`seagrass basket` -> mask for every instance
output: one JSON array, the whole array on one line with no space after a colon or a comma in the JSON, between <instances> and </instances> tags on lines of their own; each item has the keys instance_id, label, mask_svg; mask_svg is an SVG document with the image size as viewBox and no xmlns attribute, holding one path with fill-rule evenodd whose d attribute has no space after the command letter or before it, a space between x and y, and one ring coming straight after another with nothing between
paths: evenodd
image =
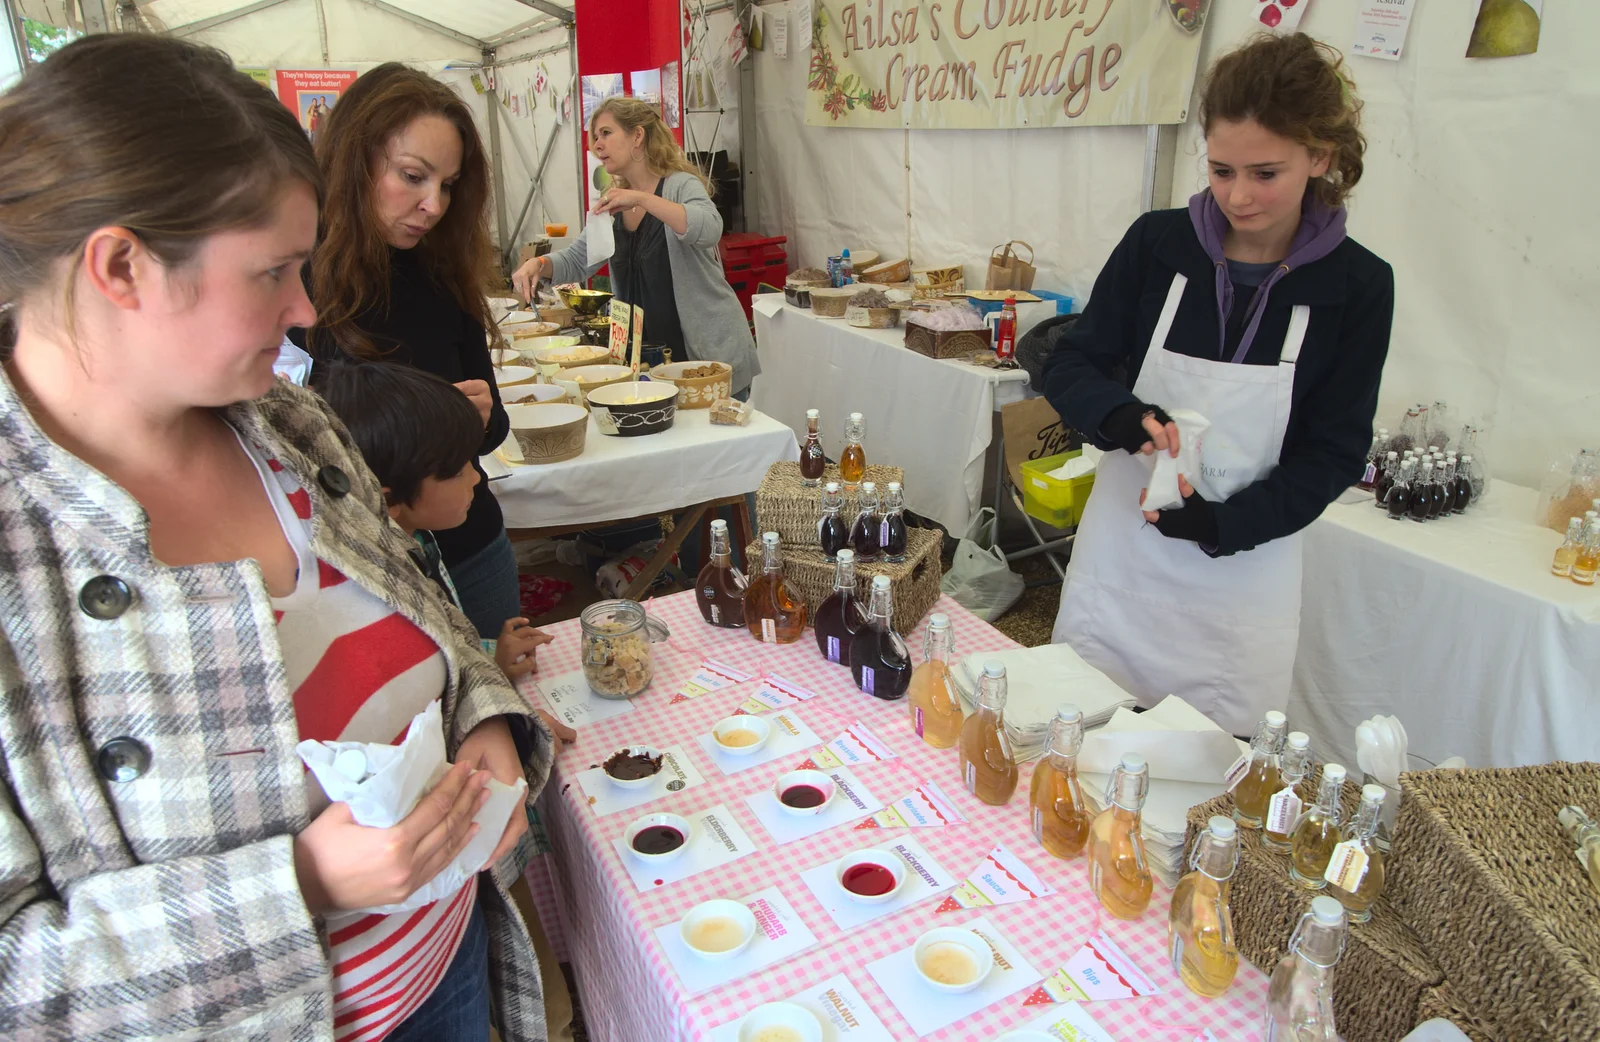
<instances>
[{"instance_id":1,"label":"seagrass basket","mask_svg":"<svg viewBox=\"0 0 1600 1042\"><path fill-rule=\"evenodd\" d=\"M845 498L841 513L847 524L852 523L858 511L854 493L843 489L843 481L835 464L828 464L818 486L805 486L797 462L780 461L772 465L756 493L757 532L777 531L785 547L817 547L821 499L824 484L831 481L840 483ZM889 482L903 482L904 472L900 467L868 464L863 480L876 482L881 495Z\"/></svg>"},{"instance_id":2,"label":"seagrass basket","mask_svg":"<svg viewBox=\"0 0 1600 1042\"><path fill-rule=\"evenodd\" d=\"M1509 1042L1494 1033L1471 1012L1463 1007L1458 997L1447 983L1425 990L1420 1001L1417 1019L1419 1023L1436 1018L1450 1021L1473 1042Z\"/></svg>"},{"instance_id":3,"label":"seagrass basket","mask_svg":"<svg viewBox=\"0 0 1600 1042\"><path fill-rule=\"evenodd\" d=\"M892 625L897 633L910 633L930 611L940 595L942 533L936 530L912 528L908 530L907 557L902 563L873 562L856 564L857 597L864 610L870 602L871 582L876 575L885 575L890 578L893 601ZM837 565L827 560L820 549L787 546L783 547L785 576L805 598L811 618L823 602L833 591ZM747 560L761 561L761 548L758 541L746 548Z\"/></svg>"}]
</instances>

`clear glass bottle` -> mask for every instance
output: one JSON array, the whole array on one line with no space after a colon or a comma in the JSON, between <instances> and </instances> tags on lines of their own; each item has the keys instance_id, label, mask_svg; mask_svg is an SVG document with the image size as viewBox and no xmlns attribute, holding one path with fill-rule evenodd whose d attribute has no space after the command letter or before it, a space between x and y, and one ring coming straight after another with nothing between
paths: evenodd
<instances>
[{"instance_id":1,"label":"clear glass bottle","mask_svg":"<svg viewBox=\"0 0 1600 1042\"><path fill-rule=\"evenodd\" d=\"M1169 914L1169 959L1174 971L1191 991L1205 997L1218 997L1229 988L1238 970L1239 954L1234 936L1229 903L1231 878L1237 865L1239 837L1233 820L1215 815L1198 839L1188 874L1182 877L1173 891Z\"/></svg>"},{"instance_id":2,"label":"clear glass bottle","mask_svg":"<svg viewBox=\"0 0 1600 1042\"><path fill-rule=\"evenodd\" d=\"M733 565L727 522L720 518L711 522L711 539L710 558L699 574L696 584L697 599L703 618L712 625L725 628L739 628L745 626L744 600L748 585L746 577Z\"/></svg>"},{"instance_id":3,"label":"clear glass bottle","mask_svg":"<svg viewBox=\"0 0 1600 1042\"><path fill-rule=\"evenodd\" d=\"M1488 473L1481 450L1480 438L1484 433L1479 427L1469 424L1463 426L1461 435L1456 447L1460 459L1465 460L1470 458L1474 460L1470 493L1472 499L1480 499L1487 491Z\"/></svg>"},{"instance_id":4,"label":"clear glass bottle","mask_svg":"<svg viewBox=\"0 0 1600 1042\"><path fill-rule=\"evenodd\" d=\"M798 641L804 633L807 619L807 605L802 595L785 579L779 534L774 531L763 534L763 574L750 582L745 593L745 624L753 636L764 642L786 644Z\"/></svg>"},{"instance_id":5,"label":"clear glass bottle","mask_svg":"<svg viewBox=\"0 0 1600 1042\"><path fill-rule=\"evenodd\" d=\"M1452 425L1451 411L1444 400L1436 400L1428 411L1426 440L1432 445L1443 447L1449 444L1450 438L1449 431Z\"/></svg>"},{"instance_id":6,"label":"clear glass bottle","mask_svg":"<svg viewBox=\"0 0 1600 1042\"><path fill-rule=\"evenodd\" d=\"M1425 437L1422 427L1421 414L1421 406L1414 406L1406 412L1398 431L1391 440L1391 448L1403 452L1421 447Z\"/></svg>"},{"instance_id":7,"label":"clear glass bottle","mask_svg":"<svg viewBox=\"0 0 1600 1042\"><path fill-rule=\"evenodd\" d=\"M1386 456L1389 431L1381 427L1375 435L1367 454L1366 465L1362 476L1356 487L1366 490L1373 490L1382 471L1382 464Z\"/></svg>"},{"instance_id":8,"label":"clear glass bottle","mask_svg":"<svg viewBox=\"0 0 1600 1042\"><path fill-rule=\"evenodd\" d=\"M1281 786L1278 757L1282 749L1286 727L1286 717L1281 711L1267 711L1251 742L1250 763L1246 772L1233 789L1234 801L1233 818L1242 827L1252 829L1260 828L1266 813L1268 801Z\"/></svg>"},{"instance_id":9,"label":"clear glass bottle","mask_svg":"<svg viewBox=\"0 0 1600 1042\"><path fill-rule=\"evenodd\" d=\"M1283 787L1271 797L1262 829L1262 842L1267 848L1283 852L1289 852L1294 828L1304 808L1300 785L1312 768L1312 758L1309 735L1296 731L1288 734L1284 750L1280 757L1279 769Z\"/></svg>"},{"instance_id":10,"label":"clear glass bottle","mask_svg":"<svg viewBox=\"0 0 1600 1042\"><path fill-rule=\"evenodd\" d=\"M850 544L859 563L869 563L877 560L881 551L880 542L882 523L881 508L875 482L868 481L861 483L857 499L858 512L851 529Z\"/></svg>"},{"instance_id":11,"label":"clear glass bottle","mask_svg":"<svg viewBox=\"0 0 1600 1042\"><path fill-rule=\"evenodd\" d=\"M1600 566L1600 518L1588 517L1584 524L1581 543L1575 556L1571 571L1571 577L1574 582L1584 585L1594 585Z\"/></svg>"},{"instance_id":12,"label":"clear glass bottle","mask_svg":"<svg viewBox=\"0 0 1600 1042\"><path fill-rule=\"evenodd\" d=\"M1571 517L1568 522L1566 538L1562 545L1555 552L1552 563L1552 574L1559 577L1571 578L1573 565L1582 547L1583 533L1583 518Z\"/></svg>"},{"instance_id":13,"label":"clear glass bottle","mask_svg":"<svg viewBox=\"0 0 1600 1042\"><path fill-rule=\"evenodd\" d=\"M889 482L882 500L882 516L879 542L883 560L893 563L900 563L906 560L908 539L903 488L900 482Z\"/></svg>"},{"instance_id":14,"label":"clear glass bottle","mask_svg":"<svg viewBox=\"0 0 1600 1042\"><path fill-rule=\"evenodd\" d=\"M959 745L959 764L965 787L982 802L995 806L1005 805L1014 793L1018 780L1018 770L1010 742L1006 734L1003 713L1008 689L1004 665L995 659L985 662L976 693L977 710L963 721Z\"/></svg>"},{"instance_id":15,"label":"clear glass bottle","mask_svg":"<svg viewBox=\"0 0 1600 1042\"><path fill-rule=\"evenodd\" d=\"M826 558L831 561L835 560L839 551L849 545L849 527L841 515L844 498L837 482L826 482L821 499L821 514L818 524L818 536L819 544Z\"/></svg>"},{"instance_id":16,"label":"clear glass bottle","mask_svg":"<svg viewBox=\"0 0 1600 1042\"><path fill-rule=\"evenodd\" d=\"M880 699L891 701L906 695L913 670L910 650L892 627L893 596L892 583L887 575L873 577L867 622L852 638L849 661L852 674L859 689Z\"/></svg>"},{"instance_id":17,"label":"clear glass bottle","mask_svg":"<svg viewBox=\"0 0 1600 1042\"><path fill-rule=\"evenodd\" d=\"M1055 857L1066 860L1083 854L1088 837L1091 819L1078 779L1076 760L1083 741L1083 714L1075 705L1067 704L1060 707L1051 725L1046 753L1034 767L1030 790L1031 825L1034 836L1044 849Z\"/></svg>"},{"instance_id":18,"label":"clear glass bottle","mask_svg":"<svg viewBox=\"0 0 1600 1042\"><path fill-rule=\"evenodd\" d=\"M1576 852L1596 892L1600 894L1600 827L1580 807L1568 805L1558 813L1558 819L1576 848Z\"/></svg>"},{"instance_id":19,"label":"clear glass bottle","mask_svg":"<svg viewBox=\"0 0 1600 1042\"><path fill-rule=\"evenodd\" d=\"M866 623L866 616L856 595L855 557L850 549L841 549L837 555L836 574L833 592L819 606L814 619L814 629L820 653L827 660L849 667L852 642L855 636Z\"/></svg>"},{"instance_id":20,"label":"clear glass bottle","mask_svg":"<svg viewBox=\"0 0 1600 1042\"><path fill-rule=\"evenodd\" d=\"M818 486L826 468L826 458L820 442L819 427L819 410L809 408L806 413L807 427L807 434L805 442L801 448L800 467L803 484L808 487Z\"/></svg>"},{"instance_id":21,"label":"clear glass bottle","mask_svg":"<svg viewBox=\"0 0 1600 1042\"><path fill-rule=\"evenodd\" d=\"M1153 883L1142 835L1141 810L1148 792L1149 777L1147 764L1142 756L1126 753L1112 773L1108 788L1109 806L1097 816L1092 824L1088 846L1090 886L1106 911L1117 918L1136 919L1147 909L1152 893Z\"/></svg>"},{"instance_id":22,"label":"clear glass bottle","mask_svg":"<svg viewBox=\"0 0 1600 1042\"><path fill-rule=\"evenodd\" d=\"M954 638L950 620L946 614L936 613L930 617L924 643L925 661L913 672L908 692L908 699L912 728L929 746L941 749L950 748L959 741L963 719L962 707L951 678L950 669L954 648Z\"/></svg>"},{"instance_id":23,"label":"clear glass bottle","mask_svg":"<svg viewBox=\"0 0 1600 1042\"><path fill-rule=\"evenodd\" d=\"M839 469L846 491L854 491L864 476L866 468L866 460L863 443L865 432L865 425L861 412L852 412L849 416L844 432L846 446L839 460Z\"/></svg>"},{"instance_id":24,"label":"clear glass bottle","mask_svg":"<svg viewBox=\"0 0 1600 1042\"><path fill-rule=\"evenodd\" d=\"M1339 828L1341 789L1347 773L1342 764L1325 764L1315 803L1299 819L1291 838L1290 874L1293 881L1303 889L1320 890L1327 886L1323 876L1334 846L1342 839Z\"/></svg>"},{"instance_id":25,"label":"clear glass bottle","mask_svg":"<svg viewBox=\"0 0 1600 1042\"><path fill-rule=\"evenodd\" d=\"M1344 951L1347 937L1347 925L1343 907L1331 897L1319 896L1312 899L1310 911L1302 917L1289 942L1288 953L1271 974L1263 1032L1265 1042L1338 1042L1332 999L1333 971Z\"/></svg>"},{"instance_id":26,"label":"clear glass bottle","mask_svg":"<svg viewBox=\"0 0 1600 1042\"><path fill-rule=\"evenodd\" d=\"M1403 461L1397 477L1386 497L1385 502L1387 513L1390 519L1400 519L1408 516L1412 495L1412 486L1415 474L1415 458Z\"/></svg>"},{"instance_id":27,"label":"clear glass bottle","mask_svg":"<svg viewBox=\"0 0 1600 1042\"><path fill-rule=\"evenodd\" d=\"M1326 891L1344 906L1349 921L1358 923L1370 920L1372 906L1383 891L1385 883L1385 856L1375 840L1387 792L1380 784L1363 785L1360 805L1348 828L1343 831L1344 839L1334 847L1324 877L1328 884Z\"/></svg>"},{"instance_id":28,"label":"clear glass bottle","mask_svg":"<svg viewBox=\"0 0 1600 1042\"><path fill-rule=\"evenodd\" d=\"M1374 498L1375 506L1380 510L1385 508L1385 503L1388 493L1392 487L1399 472L1400 460L1399 453L1390 450L1386 455L1386 459L1380 476L1374 488Z\"/></svg>"}]
</instances>

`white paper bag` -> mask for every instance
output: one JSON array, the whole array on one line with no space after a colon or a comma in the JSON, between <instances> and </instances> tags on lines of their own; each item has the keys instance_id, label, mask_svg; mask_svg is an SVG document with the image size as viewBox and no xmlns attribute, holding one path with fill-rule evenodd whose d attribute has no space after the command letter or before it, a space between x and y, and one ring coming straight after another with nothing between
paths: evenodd
<instances>
[{"instance_id":1,"label":"white paper bag","mask_svg":"<svg viewBox=\"0 0 1600 1042\"><path fill-rule=\"evenodd\" d=\"M1191 410L1175 408L1169 415L1178 428L1180 448L1178 456L1174 457L1165 451L1156 451L1154 469L1149 480L1142 510L1153 511L1182 507L1183 501L1177 477L1181 474L1194 485L1194 477L1200 473L1203 436L1210 424L1206 418Z\"/></svg>"},{"instance_id":2,"label":"white paper bag","mask_svg":"<svg viewBox=\"0 0 1600 1042\"><path fill-rule=\"evenodd\" d=\"M613 256L615 250L613 214L592 214L588 216L585 228L586 254L589 265L597 265L608 260Z\"/></svg>"},{"instance_id":3,"label":"white paper bag","mask_svg":"<svg viewBox=\"0 0 1600 1042\"><path fill-rule=\"evenodd\" d=\"M440 702L436 700L414 717L400 746L371 743L302 741L296 750L318 781L330 801L347 803L358 825L387 829L406 817L447 772ZM401 903L353 910L360 913L381 914L412 910L455 893L485 866L514 812L520 813L527 782L520 778L511 786L491 778L488 783L489 798L473 818L481 830L461 853L435 877ZM350 749L363 754L369 775L361 781L352 780L334 766L335 757Z\"/></svg>"}]
</instances>

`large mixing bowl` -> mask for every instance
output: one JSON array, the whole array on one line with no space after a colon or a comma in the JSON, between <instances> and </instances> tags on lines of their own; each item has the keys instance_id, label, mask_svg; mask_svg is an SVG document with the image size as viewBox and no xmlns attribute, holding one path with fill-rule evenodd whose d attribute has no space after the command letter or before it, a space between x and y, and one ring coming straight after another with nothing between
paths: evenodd
<instances>
[{"instance_id":1,"label":"large mixing bowl","mask_svg":"<svg viewBox=\"0 0 1600 1042\"><path fill-rule=\"evenodd\" d=\"M580 288L562 287L557 291L565 304L576 313L586 315L596 315L611 302L613 294L607 291Z\"/></svg>"}]
</instances>

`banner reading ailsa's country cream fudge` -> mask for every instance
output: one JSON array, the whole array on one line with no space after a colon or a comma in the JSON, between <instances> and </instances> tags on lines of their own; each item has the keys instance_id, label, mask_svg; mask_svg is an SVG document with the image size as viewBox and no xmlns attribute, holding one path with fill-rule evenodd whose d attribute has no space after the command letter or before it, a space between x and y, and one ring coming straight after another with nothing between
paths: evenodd
<instances>
[{"instance_id":1,"label":"banner reading ailsa's country cream fudge","mask_svg":"<svg viewBox=\"0 0 1600 1042\"><path fill-rule=\"evenodd\" d=\"M817 0L813 22L806 116L809 125L854 127L973 129L1181 123L1187 116L1201 39L1211 0Z\"/></svg>"}]
</instances>

